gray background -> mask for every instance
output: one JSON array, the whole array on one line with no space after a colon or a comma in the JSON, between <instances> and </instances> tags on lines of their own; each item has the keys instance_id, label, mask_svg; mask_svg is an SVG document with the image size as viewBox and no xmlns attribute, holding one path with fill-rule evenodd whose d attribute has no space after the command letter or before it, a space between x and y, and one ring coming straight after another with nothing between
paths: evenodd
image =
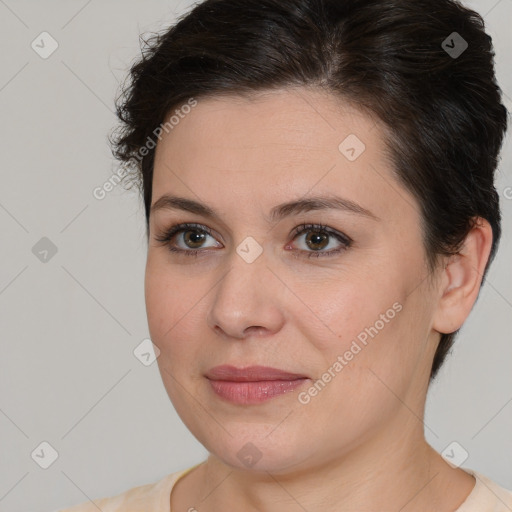
<instances>
[{"instance_id":1,"label":"gray background","mask_svg":"<svg viewBox=\"0 0 512 512\"><path fill-rule=\"evenodd\" d=\"M102 200L94 199L93 190L103 184L117 168L105 138L115 124L113 99L128 68L140 53L139 34L162 30L193 4L189 1L56 1L0 0L0 35L2 46L0 93L2 154L0 200L0 227L2 235L0 278L1 351L0 364L0 511L46 512L95 498L113 495L200 462L208 454L179 420L161 382L156 363L146 367L132 353L148 335L143 292L146 247L142 204L135 192L117 187ZM427 440L441 452L455 440L470 454L463 466L482 472L505 487L512 488L512 345L509 332L512 313L512 234L512 149L509 135L505 144L497 184L502 200L504 234L498 254L477 304L459 336L453 353L430 391L425 424ZM483 15L497 53L497 73L508 109L512 110L512 80L511 51L512 0L465 2ZM30 46L43 30L49 32L60 46L45 60ZM58 248L43 263L32 250L44 236ZM59 454L47 470L38 465L50 452L39 445L46 440Z\"/></svg>"}]
</instances>

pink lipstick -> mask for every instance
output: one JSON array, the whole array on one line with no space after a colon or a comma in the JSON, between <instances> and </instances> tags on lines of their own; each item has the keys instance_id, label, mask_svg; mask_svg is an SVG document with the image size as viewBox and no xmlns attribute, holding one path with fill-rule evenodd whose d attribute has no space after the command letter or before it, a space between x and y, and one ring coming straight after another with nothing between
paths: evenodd
<instances>
[{"instance_id":1,"label":"pink lipstick","mask_svg":"<svg viewBox=\"0 0 512 512\"><path fill-rule=\"evenodd\" d=\"M214 366L206 375L214 392L220 397L232 403L239 404L253 404L260 403L293 390L302 385L309 380L306 376L274 368L261 366L252 366L241 368L228 365Z\"/></svg>"}]
</instances>

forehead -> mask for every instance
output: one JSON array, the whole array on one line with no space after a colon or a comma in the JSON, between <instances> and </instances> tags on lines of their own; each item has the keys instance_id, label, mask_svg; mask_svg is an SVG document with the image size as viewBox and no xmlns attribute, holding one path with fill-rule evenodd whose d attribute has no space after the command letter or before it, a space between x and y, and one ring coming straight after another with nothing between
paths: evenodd
<instances>
[{"instance_id":1,"label":"forehead","mask_svg":"<svg viewBox=\"0 0 512 512\"><path fill-rule=\"evenodd\" d=\"M199 99L197 105L188 114L184 115L168 134L163 133L163 139L158 146L157 153L176 150L185 143L188 149L200 149L200 152L187 155L188 159L208 157L214 153L216 166L229 157L225 150L243 151L247 158L256 155L263 159L270 149L274 158L280 156L285 159L305 157L309 152L326 155L338 154L338 146L347 135L358 133L360 139L365 139L366 145L378 150L381 145L378 130L374 131L375 121L366 114L330 94L318 90L292 89L264 92L245 97L228 95L203 99ZM263 154L259 151L263 148L267 151Z\"/></svg>"},{"instance_id":2,"label":"forehead","mask_svg":"<svg viewBox=\"0 0 512 512\"><path fill-rule=\"evenodd\" d=\"M264 202L266 210L282 200L333 192L355 201L382 216L392 213L397 202L409 202L409 207L416 208L413 198L397 183L386 155L380 124L367 114L325 91L305 89L270 91L248 97L224 96L198 100L197 105L176 124L168 133L164 132L156 150L153 183L153 202L163 193L172 191L219 206L235 193L239 201L261 208Z\"/></svg>"}]
</instances>

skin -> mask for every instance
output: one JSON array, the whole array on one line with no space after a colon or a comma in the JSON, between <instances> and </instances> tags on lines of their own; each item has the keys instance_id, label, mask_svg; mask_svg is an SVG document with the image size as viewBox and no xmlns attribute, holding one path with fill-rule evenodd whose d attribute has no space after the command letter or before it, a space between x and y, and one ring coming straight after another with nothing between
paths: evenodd
<instances>
[{"instance_id":1,"label":"skin","mask_svg":"<svg viewBox=\"0 0 512 512\"><path fill-rule=\"evenodd\" d=\"M422 241L419 206L411 194L396 181L384 152L382 126L374 119L323 90L296 88L243 97L203 98L156 146L152 204L167 193L204 203L217 212L218 220L170 208L151 212L145 288L148 321L152 341L161 351L157 361L165 388L182 421L209 452L208 460L178 481L170 497L173 512L195 509L201 512L225 510L264 511L453 511L464 501L476 483L471 475L446 463L425 441L423 418L431 364L441 334L459 329L476 301L492 240L492 230L484 219L471 230L459 255L445 259L434 274L428 273ZM271 366L308 376L310 380L296 390L256 405L233 405L214 395L204 372L219 364ZM335 194L351 200L372 212L379 220L340 210L310 211L270 223L266 217L275 205L300 198ZM365 328L371 326L397 302L402 308L307 405L299 402L298 395L319 379ZM323 224L353 239L352 245L336 255L307 258L308 252L325 252L343 246L334 236L306 245L315 230L294 236L291 230L303 223ZM174 223L198 223L214 231L194 245L196 231L181 232L166 244L156 240ZM349 161L337 147L350 134L356 134L367 148L355 161ZM250 264L235 250L250 235L264 251ZM249 441L257 447L262 458L249 468L236 455ZM203 250L197 257L169 252L169 245L191 251Z\"/></svg>"}]
</instances>

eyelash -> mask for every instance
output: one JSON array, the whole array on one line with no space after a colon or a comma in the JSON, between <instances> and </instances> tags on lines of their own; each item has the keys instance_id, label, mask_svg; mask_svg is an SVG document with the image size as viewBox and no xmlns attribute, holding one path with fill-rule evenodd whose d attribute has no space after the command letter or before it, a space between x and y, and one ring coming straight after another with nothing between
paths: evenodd
<instances>
[{"instance_id":1,"label":"eyelash","mask_svg":"<svg viewBox=\"0 0 512 512\"><path fill-rule=\"evenodd\" d=\"M334 256L348 249L352 245L352 240L347 236L337 232L324 225L318 224L301 224L295 228L292 234L294 239L300 235L312 231L332 236L343 244L340 248L327 251L311 251L297 250L293 251L295 257L302 257L297 255L296 252L307 253L305 257L309 258L314 257ZM156 241L168 246L168 251L196 257L205 250L197 249L193 249L187 250L174 247L170 245L171 240L178 234L188 231L194 231L211 236L213 236L211 229L203 225L190 223L174 224L159 237L155 237Z\"/></svg>"}]
</instances>

